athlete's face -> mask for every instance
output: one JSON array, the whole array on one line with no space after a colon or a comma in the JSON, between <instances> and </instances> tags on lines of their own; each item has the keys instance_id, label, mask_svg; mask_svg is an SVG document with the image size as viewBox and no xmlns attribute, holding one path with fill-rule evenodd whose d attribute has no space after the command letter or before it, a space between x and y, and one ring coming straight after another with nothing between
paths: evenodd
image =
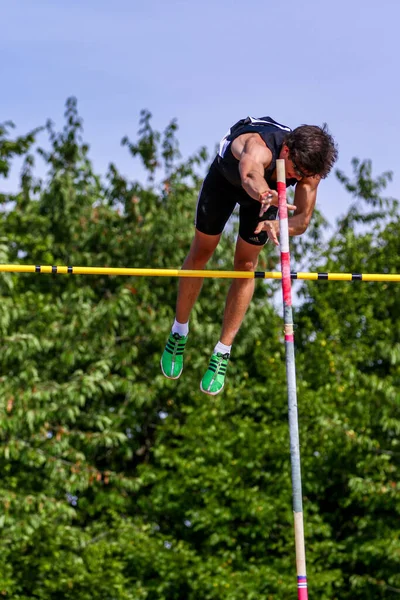
<instances>
[{"instance_id":1,"label":"athlete's face","mask_svg":"<svg viewBox=\"0 0 400 600\"><path fill-rule=\"evenodd\" d=\"M290 155L288 147L284 145L279 156L285 160L285 167L286 179L295 179L299 181L303 179L307 176L289 156Z\"/></svg>"}]
</instances>

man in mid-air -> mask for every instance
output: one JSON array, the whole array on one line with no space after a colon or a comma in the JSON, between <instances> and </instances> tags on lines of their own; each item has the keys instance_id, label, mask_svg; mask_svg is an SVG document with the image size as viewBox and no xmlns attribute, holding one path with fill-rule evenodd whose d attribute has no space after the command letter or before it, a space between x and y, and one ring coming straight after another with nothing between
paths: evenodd
<instances>
[{"instance_id":1,"label":"man in mid-air","mask_svg":"<svg viewBox=\"0 0 400 600\"><path fill-rule=\"evenodd\" d=\"M290 235L300 235L306 231L315 207L319 182L328 175L337 159L337 147L326 126L302 125L293 130L267 117L257 118L247 117L234 125L220 143L219 151L204 180L197 203L194 240L181 269L203 270L215 250L224 228L236 205L239 204L239 231L234 258L234 270L253 271L257 268L258 256L263 246L269 240L278 245L279 223L276 219L278 202L276 175L276 160L280 158L285 160L286 186L295 186L294 204L288 204L288 209L295 211L288 221ZM214 348L208 368L200 383L200 389L207 394L216 395L223 389L228 362L233 342L242 322L253 295L255 279L234 279L227 297L220 339ZM202 287L203 278L180 278L175 320L161 359L161 368L164 375L172 379L180 378L183 368L183 354L189 331L189 316Z\"/></svg>"}]
</instances>

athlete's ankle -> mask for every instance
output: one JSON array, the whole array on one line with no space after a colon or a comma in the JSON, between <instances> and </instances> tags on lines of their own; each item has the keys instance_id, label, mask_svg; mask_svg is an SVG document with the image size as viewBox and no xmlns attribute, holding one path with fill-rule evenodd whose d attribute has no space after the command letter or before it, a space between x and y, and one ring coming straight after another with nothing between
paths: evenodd
<instances>
[{"instance_id":1,"label":"athlete's ankle","mask_svg":"<svg viewBox=\"0 0 400 600\"><path fill-rule=\"evenodd\" d=\"M176 318L172 327L172 333L177 333L182 336L187 336L189 331L189 322L183 323L178 322Z\"/></svg>"},{"instance_id":2,"label":"athlete's ankle","mask_svg":"<svg viewBox=\"0 0 400 600\"><path fill-rule=\"evenodd\" d=\"M226 345L224 344L220 341L219 340L214 349L214 354L220 353L222 354L226 354L226 353L230 354L232 346L233 345Z\"/></svg>"}]
</instances>

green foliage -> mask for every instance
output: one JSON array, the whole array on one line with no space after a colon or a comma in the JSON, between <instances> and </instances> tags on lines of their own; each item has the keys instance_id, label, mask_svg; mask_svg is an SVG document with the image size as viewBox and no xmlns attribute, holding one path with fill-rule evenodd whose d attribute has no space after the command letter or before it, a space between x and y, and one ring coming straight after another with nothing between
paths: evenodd
<instances>
[{"instance_id":1,"label":"green foliage","mask_svg":"<svg viewBox=\"0 0 400 600\"><path fill-rule=\"evenodd\" d=\"M212 399L200 393L199 384L218 334L229 281L207 280L192 317L184 374L178 382L164 379L158 363L173 318L177 286L176 280L93 276L1 274L0 279L1 308L0 465L3 476L0 485L0 594L12 599L149 600L282 600L294 597L296 587L282 322L270 303L277 285L261 282L235 345L225 393ZM301 287L302 303L296 313L297 362L308 568L311 597L329 600L392 598L400 592L399 491L399 293L395 284L313 282ZM145 185L127 180L112 163L104 178L94 172L74 98L66 106L66 124L60 133L48 122L46 147L38 147L43 130L10 141L8 125L0 128L1 173L6 176L15 157L24 156L18 193L0 196L8 208L0 213L0 262L179 268L187 252L193 233L193 214L201 176L208 158L204 148L181 163L174 120L161 132L153 131L150 112L142 112L137 142L122 140L133 157L141 158L149 177ZM399 272L398 221L395 202L380 197L389 174L373 179L370 162L354 161L355 181L337 175L357 200L327 245L322 243L323 219L319 214L308 236L292 242L298 261L317 256L320 270ZM232 269L235 228L233 223L209 267ZM259 268L273 271L277 253L266 247ZM36 160L45 160L46 178L35 178Z\"/></svg>"},{"instance_id":2,"label":"green foliage","mask_svg":"<svg viewBox=\"0 0 400 600\"><path fill-rule=\"evenodd\" d=\"M400 356L399 349L400 327L400 295L398 287L384 283L356 283L348 285L338 281L334 290L325 284L303 286L303 302L297 318L299 351L302 358L298 365L298 373L306 390L301 395L308 424L305 430L303 460L306 470L309 460L320 473L320 484L305 482L305 494L313 503L318 496L319 510L324 509L325 519L335 543L334 550L325 557L325 563L340 568L350 587L340 598L391 598L400 593L399 562L400 558L399 493L398 471L400 452L399 434L400 430ZM371 181L371 163L354 160L355 181L351 182L339 172L339 177L356 197L356 201L339 225L339 232L329 241L323 271L346 272L396 273L400 271L397 202L378 197L391 174L385 174ZM352 227L357 223L362 227L358 234Z\"/></svg>"}]
</instances>

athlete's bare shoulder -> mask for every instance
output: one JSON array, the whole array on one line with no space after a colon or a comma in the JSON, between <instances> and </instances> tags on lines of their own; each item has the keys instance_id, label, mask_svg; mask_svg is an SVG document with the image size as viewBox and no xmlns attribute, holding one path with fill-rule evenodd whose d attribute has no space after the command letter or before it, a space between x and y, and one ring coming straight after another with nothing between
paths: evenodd
<instances>
[{"instance_id":1,"label":"athlete's bare shoulder","mask_svg":"<svg viewBox=\"0 0 400 600\"><path fill-rule=\"evenodd\" d=\"M262 138L258 133L244 133L235 138L232 142L231 147L231 151L233 155L237 160L241 160L244 154L248 155L249 158L252 158L264 164L264 166L270 164L272 157L272 153Z\"/></svg>"}]
</instances>

